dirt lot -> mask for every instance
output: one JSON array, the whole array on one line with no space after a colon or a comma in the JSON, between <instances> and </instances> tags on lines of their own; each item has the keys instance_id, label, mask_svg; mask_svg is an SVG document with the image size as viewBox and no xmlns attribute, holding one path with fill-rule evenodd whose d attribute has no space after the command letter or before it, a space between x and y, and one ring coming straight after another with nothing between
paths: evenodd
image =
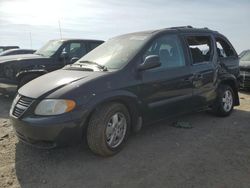
<instances>
[{"instance_id":1,"label":"dirt lot","mask_svg":"<svg viewBox=\"0 0 250 188\"><path fill-rule=\"evenodd\" d=\"M250 93L241 93L241 106L236 109L230 117L226 118L218 118L204 112L196 114L191 114L177 119L189 122L193 125L193 129L184 129L173 127L171 121L163 122L145 127L140 133L131 137L127 145L122 152L115 156L110 158L103 158L93 155L85 146L81 145L69 148L50 150L41 150L35 149L18 142L14 134L8 118L8 112L11 104L11 100L0 95L0 187L29 187L33 188L46 187L56 188L57 187L86 187L90 188L101 187L109 188L114 187L151 187L168 187L173 188L177 187L218 188L250 188Z\"/></svg>"}]
</instances>

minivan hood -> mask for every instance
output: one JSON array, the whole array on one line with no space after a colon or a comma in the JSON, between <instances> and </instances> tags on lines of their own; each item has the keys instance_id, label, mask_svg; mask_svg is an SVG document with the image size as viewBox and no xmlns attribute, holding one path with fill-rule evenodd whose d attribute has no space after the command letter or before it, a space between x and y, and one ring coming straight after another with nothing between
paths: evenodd
<instances>
[{"instance_id":1,"label":"minivan hood","mask_svg":"<svg viewBox=\"0 0 250 188\"><path fill-rule=\"evenodd\" d=\"M4 63L10 61L17 61L31 59L38 59L45 58L41 56L36 54L20 54L22 55L17 55L1 56L0 59L0 63Z\"/></svg>"},{"instance_id":2,"label":"minivan hood","mask_svg":"<svg viewBox=\"0 0 250 188\"><path fill-rule=\"evenodd\" d=\"M60 69L60 70L55 71L44 75L33 80L22 87L18 90L18 93L24 96L36 99L42 96L47 95L69 84L88 77L91 75L91 76L95 77L101 74L103 74L103 72L99 72L83 71L76 71Z\"/></svg>"}]
</instances>

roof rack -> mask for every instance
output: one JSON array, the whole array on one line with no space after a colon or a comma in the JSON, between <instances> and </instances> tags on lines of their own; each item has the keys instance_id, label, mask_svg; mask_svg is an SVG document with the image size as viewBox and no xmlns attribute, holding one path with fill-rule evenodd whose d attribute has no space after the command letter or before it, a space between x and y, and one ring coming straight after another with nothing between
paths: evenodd
<instances>
[{"instance_id":1,"label":"roof rack","mask_svg":"<svg viewBox=\"0 0 250 188\"><path fill-rule=\"evenodd\" d=\"M180 29L191 28L189 29L193 28L193 27L189 25L187 26L182 26L172 27L169 29Z\"/></svg>"},{"instance_id":2,"label":"roof rack","mask_svg":"<svg viewBox=\"0 0 250 188\"><path fill-rule=\"evenodd\" d=\"M188 25L186 26L180 26L174 27L170 27L170 29L192 29L195 27ZM205 28L196 28L199 29L204 29L209 30L209 28L207 27L203 27Z\"/></svg>"}]
</instances>

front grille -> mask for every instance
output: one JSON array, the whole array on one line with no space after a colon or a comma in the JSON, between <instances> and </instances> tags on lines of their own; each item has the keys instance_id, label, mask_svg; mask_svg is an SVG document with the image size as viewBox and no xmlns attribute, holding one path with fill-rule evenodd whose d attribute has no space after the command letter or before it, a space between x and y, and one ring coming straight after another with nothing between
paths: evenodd
<instances>
[{"instance_id":1,"label":"front grille","mask_svg":"<svg viewBox=\"0 0 250 188\"><path fill-rule=\"evenodd\" d=\"M17 96L14 101L13 104L14 102L13 106L14 105L12 112L13 116L17 117L18 118L22 116L24 112L28 109L34 100L32 98L24 97L26 96L17 95Z\"/></svg>"},{"instance_id":2,"label":"front grille","mask_svg":"<svg viewBox=\"0 0 250 188\"><path fill-rule=\"evenodd\" d=\"M3 73L3 66L4 65L0 64L0 78L2 78L4 74Z\"/></svg>"}]
</instances>

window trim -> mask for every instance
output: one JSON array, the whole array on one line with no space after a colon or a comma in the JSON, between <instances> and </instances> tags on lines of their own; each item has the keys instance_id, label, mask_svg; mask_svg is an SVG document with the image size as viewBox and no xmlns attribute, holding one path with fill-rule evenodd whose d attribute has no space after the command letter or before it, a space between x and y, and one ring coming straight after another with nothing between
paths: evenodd
<instances>
[{"instance_id":1,"label":"window trim","mask_svg":"<svg viewBox=\"0 0 250 188\"><path fill-rule=\"evenodd\" d=\"M170 36L175 36L179 42L180 47L183 53L183 59L184 63L183 66L175 67L171 67L159 69L151 69L148 71L155 72L160 72L172 70L178 69L186 67L190 66L189 65L187 60L187 56L185 50L185 49L182 38L179 33L173 32L169 33L161 33L155 36L145 45L143 49L140 53L140 57L141 61L140 64L144 63L143 62L143 56L148 48L152 45L154 41L160 38Z\"/></svg>"},{"instance_id":2,"label":"window trim","mask_svg":"<svg viewBox=\"0 0 250 188\"><path fill-rule=\"evenodd\" d=\"M184 33L182 34L183 40L185 43L185 47L187 51L189 57L189 61L191 66L195 66L200 65L212 63L214 58L215 52L215 40L212 34L210 33ZM194 63L191 51L189 48L189 43L188 45L187 37L196 37L194 36L200 37L198 36L210 37L211 41L211 48L212 46L211 52L211 56L209 60L210 61L206 61L195 63Z\"/></svg>"},{"instance_id":3,"label":"window trim","mask_svg":"<svg viewBox=\"0 0 250 188\"><path fill-rule=\"evenodd\" d=\"M68 41L64 43L63 44L60 48L59 48L57 52L57 55L59 58L64 48L68 46L68 47L70 51L70 45L73 43L79 43L80 44L80 48L84 47L82 46L85 45L85 50L86 50L84 55L82 57L88 53L89 52L88 49L88 43L84 41Z\"/></svg>"},{"instance_id":4,"label":"window trim","mask_svg":"<svg viewBox=\"0 0 250 188\"><path fill-rule=\"evenodd\" d=\"M227 45L229 45L234 54L233 56L221 57L220 58L216 52L218 58L223 59L234 58L238 58L238 55L233 46L227 38L223 36L219 35L214 35L214 38L216 47L217 49L217 38L218 38L224 41L224 43L225 41ZM222 47L222 48L224 47L220 44Z\"/></svg>"}]
</instances>

